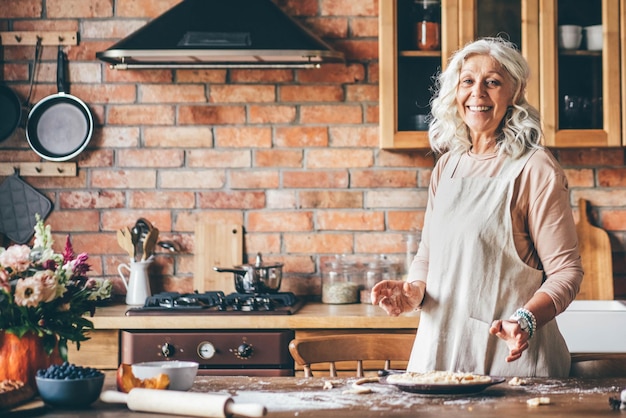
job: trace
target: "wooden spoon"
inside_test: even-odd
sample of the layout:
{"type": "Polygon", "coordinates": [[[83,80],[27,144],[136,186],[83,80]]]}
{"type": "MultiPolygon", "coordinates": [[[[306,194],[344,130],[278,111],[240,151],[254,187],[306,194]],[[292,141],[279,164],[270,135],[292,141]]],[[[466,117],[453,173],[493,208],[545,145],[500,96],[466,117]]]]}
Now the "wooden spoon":
{"type": "Polygon", "coordinates": [[[142,261],[153,255],[157,240],[158,240],[159,232],[158,228],[154,227],[147,233],[147,235],[143,242],[143,250],[142,261]]]}
{"type": "Polygon", "coordinates": [[[123,249],[128,253],[131,258],[134,258],[134,247],[132,243],[132,238],[129,231],[127,227],[121,229],[117,231],[117,237],[118,243],[122,249],[123,249]]]}

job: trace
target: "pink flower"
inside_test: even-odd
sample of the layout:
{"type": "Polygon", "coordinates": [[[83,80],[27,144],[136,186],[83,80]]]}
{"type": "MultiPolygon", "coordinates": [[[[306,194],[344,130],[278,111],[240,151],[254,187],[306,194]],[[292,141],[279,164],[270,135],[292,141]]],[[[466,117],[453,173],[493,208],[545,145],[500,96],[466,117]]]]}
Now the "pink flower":
{"type": "Polygon", "coordinates": [[[0,288],[8,293],[10,292],[9,275],[7,271],[1,268],[0,269],[0,288]]]}
{"type": "Polygon", "coordinates": [[[20,273],[26,271],[31,263],[29,258],[31,249],[25,245],[13,245],[6,249],[0,256],[0,265],[5,268],[10,268],[13,274],[20,273]]]}
{"type": "Polygon", "coordinates": [[[46,302],[51,302],[59,296],[61,296],[57,294],[58,281],[53,271],[49,270],[42,270],[44,271],[39,271],[32,277],[41,283],[41,301],[46,302]]]}
{"type": "Polygon", "coordinates": [[[42,301],[42,283],[34,276],[33,276],[18,280],[16,285],[14,299],[16,304],[20,306],[35,307],[42,301]]]}

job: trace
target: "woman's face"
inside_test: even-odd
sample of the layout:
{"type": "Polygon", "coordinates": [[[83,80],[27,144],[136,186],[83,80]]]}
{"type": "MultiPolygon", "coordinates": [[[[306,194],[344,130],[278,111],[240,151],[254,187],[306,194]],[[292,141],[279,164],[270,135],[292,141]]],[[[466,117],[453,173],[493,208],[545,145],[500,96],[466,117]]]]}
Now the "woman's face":
{"type": "Polygon", "coordinates": [[[469,129],[473,140],[482,137],[493,138],[509,106],[513,104],[514,86],[513,79],[495,59],[488,55],[475,55],[468,58],[462,66],[457,90],[456,99],[459,113],[469,129]]]}

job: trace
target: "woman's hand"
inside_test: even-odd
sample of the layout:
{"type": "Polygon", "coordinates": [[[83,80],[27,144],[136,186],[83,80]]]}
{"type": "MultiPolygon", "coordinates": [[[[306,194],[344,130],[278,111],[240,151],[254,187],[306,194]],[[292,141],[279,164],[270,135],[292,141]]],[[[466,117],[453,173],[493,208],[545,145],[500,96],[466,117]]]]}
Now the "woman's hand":
{"type": "Polygon", "coordinates": [[[506,359],[507,362],[511,362],[520,358],[522,354],[529,346],[528,340],[529,336],[528,332],[522,331],[517,321],[509,320],[495,320],[489,330],[490,334],[495,335],[505,341],[510,351],[506,359]]]}
{"type": "Polygon", "coordinates": [[[371,301],[373,305],[378,305],[383,309],[391,316],[397,316],[405,312],[409,312],[418,308],[421,304],[424,296],[425,288],[425,283],[421,281],[409,282],[398,280],[385,280],[378,283],[372,288],[371,295],[371,301]]]}

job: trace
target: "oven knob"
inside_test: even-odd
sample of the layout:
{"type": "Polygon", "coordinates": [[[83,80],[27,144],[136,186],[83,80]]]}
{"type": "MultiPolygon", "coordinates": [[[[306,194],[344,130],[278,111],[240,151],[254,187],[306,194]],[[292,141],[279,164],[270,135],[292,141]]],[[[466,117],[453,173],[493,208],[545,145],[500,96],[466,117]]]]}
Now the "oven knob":
{"type": "Polygon", "coordinates": [[[202,342],[198,347],[198,354],[200,358],[205,359],[205,360],[210,359],[215,355],[216,351],[216,350],[213,344],[209,342],[202,342]]]}
{"type": "Polygon", "coordinates": [[[236,357],[242,359],[246,359],[250,358],[253,354],[254,350],[252,345],[246,343],[242,343],[242,344],[238,346],[236,350],[234,350],[234,353],[236,357]]]}
{"type": "Polygon", "coordinates": [[[164,357],[169,357],[173,356],[175,352],[175,348],[172,344],[168,343],[164,343],[161,348],[161,351],[164,357]]]}

